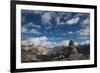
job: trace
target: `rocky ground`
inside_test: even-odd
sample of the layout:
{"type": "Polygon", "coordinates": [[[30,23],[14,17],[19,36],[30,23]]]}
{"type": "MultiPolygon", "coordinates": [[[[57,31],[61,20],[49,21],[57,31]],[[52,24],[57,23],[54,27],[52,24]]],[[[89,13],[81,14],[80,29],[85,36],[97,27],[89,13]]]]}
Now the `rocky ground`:
{"type": "Polygon", "coordinates": [[[67,55],[67,51],[68,53],[67,47],[62,46],[60,47],[50,48],[39,46],[22,46],[21,53],[21,61],[22,63],[33,62],[37,62],[52,61],[64,61],[79,60],[85,60],[89,59],[89,54],[83,53],[82,52],[77,55],[79,56],[72,55],[71,54],[69,58],[67,55]]]}

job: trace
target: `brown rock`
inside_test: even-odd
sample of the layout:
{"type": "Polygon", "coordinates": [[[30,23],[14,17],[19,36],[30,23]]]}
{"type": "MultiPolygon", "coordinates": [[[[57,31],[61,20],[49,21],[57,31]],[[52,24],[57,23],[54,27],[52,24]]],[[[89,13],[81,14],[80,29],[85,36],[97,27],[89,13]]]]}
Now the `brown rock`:
{"type": "Polygon", "coordinates": [[[69,43],[68,50],[68,55],[67,53],[68,58],[73,59],[77,59],[79,54],[74,44],[73,40],[72,39],[69,43]]]}

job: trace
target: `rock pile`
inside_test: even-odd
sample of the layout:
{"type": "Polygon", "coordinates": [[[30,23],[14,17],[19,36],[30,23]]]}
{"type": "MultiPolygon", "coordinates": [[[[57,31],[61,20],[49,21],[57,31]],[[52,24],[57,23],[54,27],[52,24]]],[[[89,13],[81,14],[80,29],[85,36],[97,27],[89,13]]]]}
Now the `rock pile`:
{"type": "Polygon", "coordinates": [[[74,44],[73,40],[72,39],[69,43],[68,47],[67,58],[73,60],[71,59],[75,60],[73,59],[78,59],[79,55],[79,54],[74,44]]]}

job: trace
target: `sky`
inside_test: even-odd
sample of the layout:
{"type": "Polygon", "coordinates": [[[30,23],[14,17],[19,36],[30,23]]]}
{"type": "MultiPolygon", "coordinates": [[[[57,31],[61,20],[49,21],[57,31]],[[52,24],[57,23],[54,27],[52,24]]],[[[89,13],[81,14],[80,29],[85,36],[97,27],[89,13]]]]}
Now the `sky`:
{"type": "Polygon", "coordinates": [[[22,44],[29,44],[29,42],[33,44],[38,46],[38,45],[50,47],[60,46],[63,45],[68,46],[68,42],[71,40],[73,40],[77,46],[77,44],[88,44],[90,40],[90,13],[74,12],[68,12],[52,11],[48,11],[32,10],[21,10],[21,32],[22,44]]]}

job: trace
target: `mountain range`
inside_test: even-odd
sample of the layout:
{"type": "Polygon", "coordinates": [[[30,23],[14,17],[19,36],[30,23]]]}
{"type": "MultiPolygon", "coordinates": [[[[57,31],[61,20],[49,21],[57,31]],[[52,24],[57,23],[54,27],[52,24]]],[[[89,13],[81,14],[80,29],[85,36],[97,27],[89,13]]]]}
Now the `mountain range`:
{"type": "MultiPolygon", "coordinates": [[[[41,46],[27,45],[28,46],[22,45],[21,48],[21,61],[22,63],[31,62],[37,62],[52,61],[62,61],[60,60],[64,61],[62,60],[66,61],[70,59],[67,58],[68,48],[69,47],[63,46],[57,46],[53,48],[50,48],[41,46]]],[[[77,45],[76,47],[78,51],[81,55],[81,57],[77,59],[80,60],[84,60],[89,59],[90,55],[90,45],[89,44],[86,44],[82,45],[77,45]]]]}

